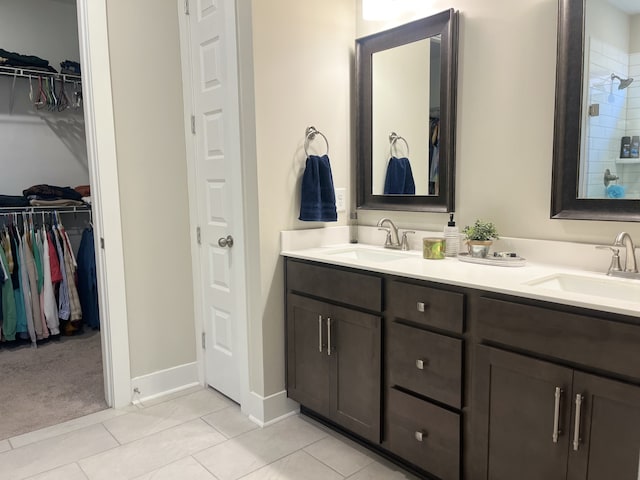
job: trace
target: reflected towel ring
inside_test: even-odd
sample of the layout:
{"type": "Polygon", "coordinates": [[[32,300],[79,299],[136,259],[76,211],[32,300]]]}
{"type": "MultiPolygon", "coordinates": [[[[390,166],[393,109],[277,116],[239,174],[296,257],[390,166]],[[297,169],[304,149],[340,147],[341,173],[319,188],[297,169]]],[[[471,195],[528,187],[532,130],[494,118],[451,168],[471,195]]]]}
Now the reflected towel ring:
{"type": "Polygon", "coordinates": [[[305,135],[304,150],[307,157],[309,157],[308,148],[311,141],[315,140],[316,135],[320,135],[324,140],[326,144],[326,152],[325,156],[329,154],[329,144],[327,139],[323,133],[322,133],[314,127],[312,125],[306,129],[305,135]]]}
{"type": "Polygon", "coordinates": [[[400,140],[405,143],[406,149],[406,156],[408,159],[409,155],[409,146],[407,141],[403,137],[398,135],[394,132],[391,132],[389,136],[390,147],[389,150],[389,157],[393,157],[393,147],[396,146],[396,142],[400,140]]]}

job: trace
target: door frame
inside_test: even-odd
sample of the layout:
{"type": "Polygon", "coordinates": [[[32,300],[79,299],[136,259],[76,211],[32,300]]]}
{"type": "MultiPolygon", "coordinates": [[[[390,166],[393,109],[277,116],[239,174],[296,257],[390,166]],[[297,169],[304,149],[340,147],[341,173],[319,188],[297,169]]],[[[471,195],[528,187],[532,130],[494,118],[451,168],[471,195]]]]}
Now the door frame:
{"type": "Polygon", "coordinates": [[[85,127],[91,188],[94,201],[92,205],[97,276],[101,317],[101,333],[105,398],[109,407],[120,408],[130,404],[132,399],[127,310],[120,202],[109,52],[106,0],[77,0],[80,54],[83,71],[83,92],[85,127]]]}
{"type": "MultiPolygon", "coordinates": [[[[191,50],[189,16],[185,11],[189,4],[188,0],[176,0],[179,23],[181,66],[183,86],[184,120],[189,201],[189,211],[193,285],[196,344],[196,356],[199,384],[206,385],[205,370],[205,354],[201,339],[205,329],[205,313],[203,309],[203,299],[201,266],[203,259],[202,247],[198,244],[197,231],[199,224],[198,212],[197,181],[196,135],[192,133],[191,120],[194,94],[191,64],[191,50]]],[[[252,138],[250,133],[243,133],[243,103],[240,95],[238,108],[240,112],[241,175],[240,182],[242,186],[243,214],[241,220],[245,242],[245,267],[242,271],[242,277],[245,307],[239,316],[236,330],[240,381],[240,404],[242,411],[253,416],[251,410],[250,374],[249,369],[249,330],[248,325],[252,307],[249,280],[247,269],[251,255],[250,237],[253,230],[248,207],[247,183],[252,177],[247,171],[248,158],[256,158],[247,154],[247,142],[252,138]]],[[[235,52],[230,52],[238,57],[238,49],[237,40],[241,19],[238,12],[238,0],[228,0],[234,11],[236,22],[236,41],[232,42],[235,52]]],[[[243,80],[239,74],[238,81],[240,91],[243,80]]]]}

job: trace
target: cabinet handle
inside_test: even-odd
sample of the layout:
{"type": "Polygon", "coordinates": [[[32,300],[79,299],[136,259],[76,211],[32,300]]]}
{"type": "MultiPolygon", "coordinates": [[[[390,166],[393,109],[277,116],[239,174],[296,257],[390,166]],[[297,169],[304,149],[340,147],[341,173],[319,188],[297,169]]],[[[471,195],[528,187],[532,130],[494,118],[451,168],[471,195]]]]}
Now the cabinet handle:
{"type": "Polygon", "coordinates": [[[331,318],[329,317],[327,317],[327,332],[328,344],[327,353],[330,357],[331,353],[331,318]]]}
{"type": "Polygon", "coordinates": [[[560,407],[561,397],[563,390],[559,387],[555,387],[555,405],[554,409],[553,432],[553,436],[552,434],[553,443],[558,443],[558,438],[561,433],[559,426],[560,418],[560,407]]]}
{"type": "Polygon", "coordinates": [[[322,317],[320,314],[318,317],[318,330],[319,328],[318,335],[319,341],[318,345],[319,351],[321,354],[323,350],[322,339],[322,317]]]}
{"type": "Polygon", "coordinates": [[[422,431],[416,431],[414,434],[415,439],[419,442],[422,442],[424,437],[428,436],[427,435],[427,433],[422,431]]]}
{"type": "Polygon", "coordinates": [[[575,400],[575,408],[576,406],[575,415],[574,435],[573,442],[573,450],[578,452],[580,441],[580,424],[582,403],[584,398],[581,394],[577,394],[575,400]]]}
{"type": "Polygon", "coordinates": [[[423,302],[417,302],[417,311],[420,312],[425,312],[425,303],[423,302]]]}
{"type": "Polygon", "coordinates": [[[415,362],[417,369],[421,370],[425,370],[424,369],[426,362],[425,360],[421,359],[417,359],[415,362]]]}

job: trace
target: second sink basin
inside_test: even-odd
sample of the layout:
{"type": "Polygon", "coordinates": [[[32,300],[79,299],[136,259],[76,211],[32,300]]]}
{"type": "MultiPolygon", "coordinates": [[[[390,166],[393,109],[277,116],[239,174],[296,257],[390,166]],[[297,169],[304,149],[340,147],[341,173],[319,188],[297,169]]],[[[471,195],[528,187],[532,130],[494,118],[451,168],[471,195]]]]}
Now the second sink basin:
{"type": "Polygon", "coordinates": [[[563,292],[580,294],[633,302],[638,302],[640,299],[640,282],[636,280],[619,280],[608,277],[598,278],[563,273],[561,274],[556,274],[527,282],[528,285],[545,289],[563,292]]]}

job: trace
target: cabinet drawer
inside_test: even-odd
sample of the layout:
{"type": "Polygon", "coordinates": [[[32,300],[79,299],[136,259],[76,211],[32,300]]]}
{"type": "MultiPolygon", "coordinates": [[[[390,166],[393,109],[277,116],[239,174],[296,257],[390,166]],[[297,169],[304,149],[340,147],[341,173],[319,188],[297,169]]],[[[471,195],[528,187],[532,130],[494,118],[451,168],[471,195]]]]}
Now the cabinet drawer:
{"type": "Polygon", "coordinates": [[[288,260],[286,273],[287,277],[287,288],[292,291],[304,293],[342,303],[374,311],[382,311],[382,279],[371,275],[341,270],[335,268],[309,264],[288,260]]]}
{"type": "Polygon", "coordinates": [[[640,363],[637,359],[640,342],[640,326],[627,324],[592,316],[563,312],[548,308],[520,304],[513,302],[483,297],[479,299],[478,333],[482,338],[503,344],[581,365],[640,379],[640,363]]]}
{"type": "Polygon", "coordinates": [[[401,319],[458,333],[463,333],[463,304],[464,298],[463,294],[395,281],[389,281],[386,290],[386,304],[391,317],[401,319]]]}
{"type": "Polygon", "coordinates": [[[388,386],[396,385],[460,409],[461,401],[462,341],[390,321],[387,336],[387,370],[388,386]]]}
{"type": "Polygon", "coordinates": [[[460,479],[460,416],[456,414],[401,392],[394,389],[388,389],[387,422],[387,428],[386,433],[388,449],[406,460],[444,480],[460,479]]]}

